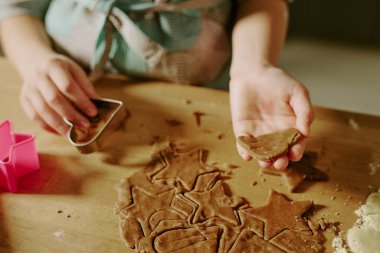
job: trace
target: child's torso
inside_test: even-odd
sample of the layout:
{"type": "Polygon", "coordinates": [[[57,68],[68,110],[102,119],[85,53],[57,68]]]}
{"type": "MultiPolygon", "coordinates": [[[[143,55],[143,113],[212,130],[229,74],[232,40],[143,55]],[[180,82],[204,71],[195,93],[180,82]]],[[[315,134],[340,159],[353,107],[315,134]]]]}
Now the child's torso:
{"type": "Polygon", "coordinates": [[[52,0],[46,15],[45,22],[47,30],[58,48],[71,56],[83,64],[95,66],[101,61],[105,48],[109,47],[110,50],[106,52],[108,60],[114,68],[123,73],[143,77],[148,77],[187,83],[208,83],[213,81],[225,71],[230,59],[230,44],[229,27],[231,23],[231,13],[232,5],[230,0],[199,0],[145,1],[79,0],[52,0]]]}

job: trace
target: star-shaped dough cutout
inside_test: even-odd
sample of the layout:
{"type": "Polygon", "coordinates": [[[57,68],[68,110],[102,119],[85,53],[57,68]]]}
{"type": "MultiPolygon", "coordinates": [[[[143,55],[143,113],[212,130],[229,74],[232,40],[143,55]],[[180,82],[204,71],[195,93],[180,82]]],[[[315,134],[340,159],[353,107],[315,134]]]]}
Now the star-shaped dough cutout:
{"type": "Polygon", "coordinates": [[[303,157],[299,162],[290,162],[287,169],[283,171],[280,171],[272,167],[270,168],[263,168],[262,171],[264,173],[273,175],[282,176],[285,181],[288,188],[290,192],[294,192],[304,180],[311,181],[320,181],[327,180],[328,176],[317,168],[313,166],[317,158],[317,153],[313,152],[306,152],[303,157]]]}
{"type": "MultiPolygon", "coordinates": [[[[186,191],[191,191],[193,188],[196,180],[198,176],[207,173],[214,171],[218,169],[207,165],[202,161],[203,155],[204,150],[196,150],[188,152],[177,152],[173,151],[169,152],[161,152],[162,156],[165,161],[166,165],[163,169],[153,176],[153,180],[156,181],[162,180],[169,183],[173,181],[179,183],[183,186],[186,191]]],[[[173,185],[176,186],[176,184],[173,185]]]]}
{"type": "Polygon", "coordinates": [[[245,210],[247,209],[243,209],[238,211],[241,221],[242,225],[240,226],[243,228],[248,229],[252,231],[256,234],[261,237],[263,237],[264,227],[264,222],[261,220],[256,218],[247,211],[245,210]]]}
{"type": "Polygon", "coordinates": [[[193,192],[185,193],[185,196],[197,203],[198,207],[194,215],[193,219],[193,223],[201,222],[213,217],[217,216],[233,224],[238,225],[239,221],[235,213],[235,208],[241,204],[242,200],[233,198],[226,195],[221,181],[218,181],[210,190],[202,192],[193,192]]]}
{"type": "Polygon", "coordinates": [[[238,143],[244,148],[246,149],[251,156],[258,160],[265,161],[270,161],[275,159],[281,156],[286,154],[291,146],[298,142],[302,137],[298,130],[294,128],[291,128],[269,134],[258,136],[257,138],[250,136],[239,136],[237,139],[238,143]]]}
{"type": "Polygon", "coordinates": [[[122,211],[125,216],[131,218],[136,218],[140,222],[143,229],[144,234],[147,235],[152,231],[149,224],[149,220],[152,215],[156,212],[160,210],[169,208],[171,204],[175,191],[174,189],[157,195],[152,195],[141,190],[137,188],[133,188],[132,190],[133,204],[126,208],[122,211]]]}
{"type": "Polygon", "coordinates": [[[264,230],[264,240],[269,240],[270,239],[282,231],[288,229],[307,234],[312,234],[310,229],[301,216],[312,207],[312,201],[291,201],[287,199],[284,195],[272,190],[269,198],[266,205],[262,207],[256,208],[249,208],[244,211],[247,213],[249,213],[253,216],[264,221],[265,225],[264,230]]]}

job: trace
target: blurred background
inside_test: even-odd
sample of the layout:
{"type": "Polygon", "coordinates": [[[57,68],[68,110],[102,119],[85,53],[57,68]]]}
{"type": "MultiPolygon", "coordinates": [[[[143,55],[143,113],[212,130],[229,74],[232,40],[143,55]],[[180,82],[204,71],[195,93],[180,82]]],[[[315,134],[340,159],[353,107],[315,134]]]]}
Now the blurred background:
{"type": "Polygon", "coordinates": [[[362,1],[356,0],[297,0],[289,4],[290,20],[287,42],[282,54],[280,65],[308,87],[314,105],[322,106],[369,114],[380,115],[380,0],[366,0],[362,1]]]}

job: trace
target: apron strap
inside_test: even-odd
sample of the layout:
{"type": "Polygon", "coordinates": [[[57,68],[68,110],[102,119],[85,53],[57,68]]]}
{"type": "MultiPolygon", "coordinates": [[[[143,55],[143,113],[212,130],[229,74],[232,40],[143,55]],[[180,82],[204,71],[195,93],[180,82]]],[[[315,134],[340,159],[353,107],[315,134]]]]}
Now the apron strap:
{"type": "Polygon", "coordinates": [[[93,68],[93,72],[89,75],[95,80],[103,74],[105,66],[107,62],[112,45],[113,36],[116,31],[120,33],[121,36],[128,46],[151,68],[153,68],[162,61],[163,58],[168,55],[168,49],[164,47],[150,38],[142,31],[134,23],[124,11],[152,13],[161,12],[168,12],[188,10],[205,8],[209,8],[221,3],[226,0],[189,0],[177,3],[168,3],[167,0],[156,0],[155,2],[147,3],[126,3],[122,10],[114,5],[119,1],[115,0],[106,1],[102,0],[71,0],[85,7],[90,11],[95,11],[103,13],[106,15],[107,19],[104,26],[104,49],[102,55],[93,68]]]}

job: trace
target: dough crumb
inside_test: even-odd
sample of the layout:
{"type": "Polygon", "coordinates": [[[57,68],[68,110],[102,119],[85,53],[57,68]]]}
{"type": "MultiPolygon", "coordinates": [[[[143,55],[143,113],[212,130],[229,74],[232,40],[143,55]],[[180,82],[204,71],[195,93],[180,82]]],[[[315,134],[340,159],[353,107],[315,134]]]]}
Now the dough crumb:
{"type": "Polygon", "coordinates": [[[355,129],[353,130],[358,131],[360,127],[359,126],[355,119],[351,118],[350,119],[349,117],[348,122],[352,129],[355,129]]]}
{"type": "Polygon", "coordinates": [[[201,126],[201,117],[207,114],[204,113],[199,111],[195,111],[194,113],[193,111],[193,114],[196,120],[196,124],[198,127],[201,126]]]}
{"type": "Polygon", "coordinates": [[[380,163],[378,162],[372,162],[374,163],[370,163],[369,166],[369,175],[376,175],[378,171],[380,168],[380,163]]]}
{"type": "Polygon", "coordinates": [[[54,235],[56,238],[60,238],[64,237],[65,233],[61,228],[59,231],[58,229],[55,233],[54,231],[54,235]]]}
{"type": "Polygon", "coordinates": [[[223,133],[218,133],[217,138],[220,140],[224,138],[225,138],[225,134],[223,133]]]}

